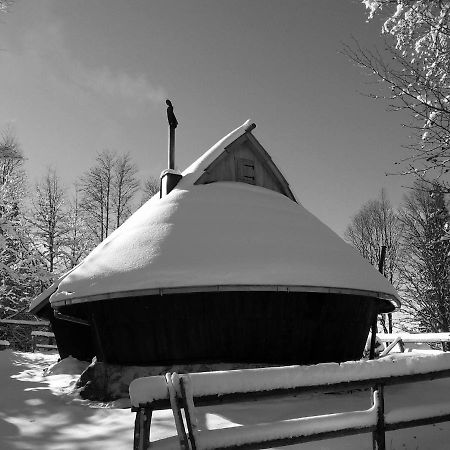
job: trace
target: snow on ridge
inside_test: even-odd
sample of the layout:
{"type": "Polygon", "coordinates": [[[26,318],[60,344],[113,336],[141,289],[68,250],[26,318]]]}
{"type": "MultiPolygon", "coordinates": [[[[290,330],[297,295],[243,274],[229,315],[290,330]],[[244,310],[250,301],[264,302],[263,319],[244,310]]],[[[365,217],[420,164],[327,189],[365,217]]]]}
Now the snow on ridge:
{"type": "Polygon", "coordinates": [[[205,169],[224,151],[225,147],[242,135],[250,124],[250,118],[248,120],[220,140],[215,144],[182,172],[183,177],[176,187],[180,189],[187,185],[192,184],[200,177],[205,169]]]}

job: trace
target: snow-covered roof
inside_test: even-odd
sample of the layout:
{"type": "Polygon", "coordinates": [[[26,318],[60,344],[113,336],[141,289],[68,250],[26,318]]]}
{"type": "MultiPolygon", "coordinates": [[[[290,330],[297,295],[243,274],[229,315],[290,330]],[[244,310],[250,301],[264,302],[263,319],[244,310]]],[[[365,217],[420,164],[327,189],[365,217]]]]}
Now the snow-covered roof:
{"type": "Polygon", "coordinates": [[[32,300],[29,307],[28,312],[39,315],[38,313],[48,304],[50,296],[58,289],[59,284],[64,277],[74,269],[69,269],[71,270],[65,272],[57,278],[57,280],[32,300]]]}
{"type": "Polygon", "coordinates": [[[144,205],[88,255],[86,259],[60,282],[58,289],[49,299],[54,307],[67,304],[140,295],[213,290],[263,290],[343,292],[389,299],[398,307],[398,297],[391,285],[349,245],[298,203],[275,191],[239,182],[220,182],[194,185],[208,165],[223,152],[226,147],[245,132],[250,122],[246,122],[220,141],[184,171],[182,179],[170,193],[162,198],[157,194],[144,205]]]}

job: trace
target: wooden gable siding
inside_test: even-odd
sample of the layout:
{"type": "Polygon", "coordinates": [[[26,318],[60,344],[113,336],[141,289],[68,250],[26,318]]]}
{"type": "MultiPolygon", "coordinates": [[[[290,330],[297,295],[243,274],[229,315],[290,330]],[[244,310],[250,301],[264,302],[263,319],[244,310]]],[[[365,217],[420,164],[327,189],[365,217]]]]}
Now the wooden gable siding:
{"type": "Polygon", "coordinates": [[[273,162],[269,155],[251,133],[245,133],[225,148],[225,151],[220,155],[207,167],[205,171],[194,184],[206,184],[219,181],[230,181],[243,182],[266,188],[280,193],[296,201],[294,196],[289,187],[288,183],[273,162]]]}

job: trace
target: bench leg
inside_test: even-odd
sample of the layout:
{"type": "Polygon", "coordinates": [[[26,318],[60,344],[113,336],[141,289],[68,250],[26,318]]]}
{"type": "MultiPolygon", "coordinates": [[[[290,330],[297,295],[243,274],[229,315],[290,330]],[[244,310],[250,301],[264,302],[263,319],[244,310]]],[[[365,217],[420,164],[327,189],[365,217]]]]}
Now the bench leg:
{"type": "Polygon", "coordinates": [[[186,381],[185,377],[180,377],[180,384],[181,396],[182,406],[184,410],[186,422],[188,430],[188,435],[190,443],[190,450],[197,450],[196,440],[195,439],[194,426],[191,415],[193,413],[190,409],[187,396],[185,383],[186,381]]]}
{"type": "Polygon", "coordinates": [[[372,433],[373,439],[373,450],[386,450],[385,435],[384,407],[384,389],[383,385],[376,385],[373,389],[373,394],[374,402],[377,401],[377,423],[376,430],[372,433]]]}
{"type": "Polygon", "coordinates": [[[150,446],[150,430],[152,414],[152,408],[148,406],[144,406],[139,408],[136,414],[134,433],[134,443],[133,450],[147,450],[150,446]]]}

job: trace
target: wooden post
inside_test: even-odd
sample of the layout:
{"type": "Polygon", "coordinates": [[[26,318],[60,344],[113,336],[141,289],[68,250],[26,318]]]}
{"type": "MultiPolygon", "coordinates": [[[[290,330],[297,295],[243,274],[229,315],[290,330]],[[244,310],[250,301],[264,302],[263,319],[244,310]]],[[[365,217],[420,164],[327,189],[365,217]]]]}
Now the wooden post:
{"type": "Polygon", "coordinates": [[[384,389],[383,385],[379,384],[373,388],[373,399],[377,406],[377,421],[376,430],[372,433],[373,439],[373,450],[386,450],[385,437],[385,432],[384,409],[384,389]]]}
{"type": "Polygon", "coordinates": [[[134,435],[134,439],[133,450],[147,450],[150,446],[150,430],[152,414],[152,408],[148,405],[140,405],[137,411],[135,422],[134,435]]]}
{"type": "Polygon", "coordinates": [[[91,322],[93,326],[94,333],[95,339],[94,343],[95,342],[96,349],[97,349],[99,354],[100,360],[101,361],[106,363],[107,362],[103,349],[102,342],[99,331],[98,326],[94,313],[91,313],[91,322]]]}
{"type": "Polygon", "coordinates": [[[379,264],[378,266],[378,270],[382,275],[383,273],[385,260],[386,254],[386,247],[384,244],[381,248],[379,264]]]}
{"type": "Polygon", "coordinates": [[[188,431],[188,435],[190,444],[187,448],[193,450],[197,450],[197,448],[194,431],[193,420],[194,418],[190,415],[194,412],[190,410],[188,401],[187,397],[185,384],[186,380],[184,377],[180,377],[180,385],[182,405],[184,410],[185,414],[186,423],[188,431]]]}
{"type": "MultiPolygon", "coordinates": [[[[376,334],[377,332],[377,314],[372,324],[372,335],[369,360],[370,359],[374,359],[375,353],[376,334]]],[[[383,245],[381,247],[380,258],[378,266],[378,271],[382,274],[383,274],[386,254],[386,247],[387,246],[383,245]]]]}
{"type": "Polygon", "coordinates": [[[168,168],[171,169],[175,169],[175,128],[171,126],[169,126],[169,130],[168,149],[168,168]]]}
{"type": "Polygon", "coordinates": [[[371,339],[370,346],[369,359],[372,360],[374,359],[375,355],[376,333],[377,335],[377,314],[375,313],[372,321],[371,330],[371,339]]]}
{"type": "MultiPolygon", "coordinates": [[[[380,258],[378,267],[378,271],[382,274],[384,275],[384,269],[386,254],[386,247],[384,244],[381,248],[380,254],[380,258]]],[[[387,330],[390,334],[391,333],[393,332],[392,319],[392,313],[388,313],[383,317],[387,318],[388,325],[387,330]]]]}

